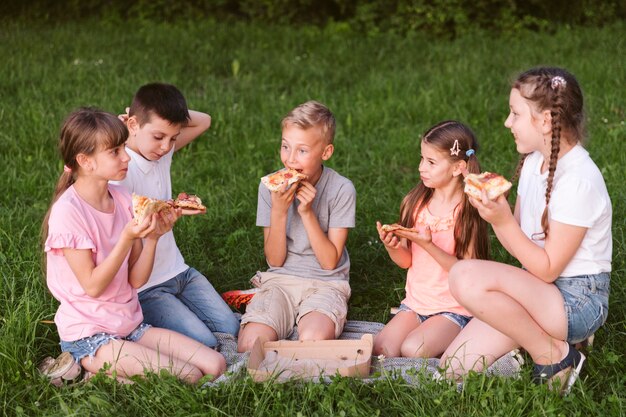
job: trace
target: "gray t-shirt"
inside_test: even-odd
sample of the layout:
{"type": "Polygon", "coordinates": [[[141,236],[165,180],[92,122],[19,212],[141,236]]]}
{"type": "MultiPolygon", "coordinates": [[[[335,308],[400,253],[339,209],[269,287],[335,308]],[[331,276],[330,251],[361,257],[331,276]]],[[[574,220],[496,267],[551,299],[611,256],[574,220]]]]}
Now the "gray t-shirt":
{"type": "MultiPolygon", "coordinates": [[[[270,267],[267,271],[276,273],[323,280],[349,280],[350,260],[345,246],[342,256],[336,268],[332,270],[323,269],[316,258],[301,218],[296,208],[299,202],[296,198],[293,204],[289,207],[286,230],[287,246],[287,254],[283,267],[270,267]]],[[[312,207],[322,229],[326,234],[330,228],[351,228],[355,227],[356,191],[351,181],[329,168],[324,166],[321,177],[315,186],[317,192],[312,207]]],[[[271,199],[270,191],[260,182],[258,193],[258,200],[256,224],[261,227],[270,227],[271,199]]]]}

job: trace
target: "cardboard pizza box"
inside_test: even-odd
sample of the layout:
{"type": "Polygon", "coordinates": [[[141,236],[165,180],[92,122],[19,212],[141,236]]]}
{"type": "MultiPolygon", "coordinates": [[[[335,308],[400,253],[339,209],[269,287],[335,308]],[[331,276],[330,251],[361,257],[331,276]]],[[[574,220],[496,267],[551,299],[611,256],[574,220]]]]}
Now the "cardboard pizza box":
{"type": "Polygon", "coordinates": [[[260,382],[274,377],[276,381],[282,382],[292,379],[313,379],[323,376],[332,376],[337,374],[350,377],[367,377],[370,373],[371,357],[373,345],[373,335],[365,334],[358,340],[281,341],[261,343],[258,339],[252,348],[247,367],[249,373],[255,381],[260,382]]]}

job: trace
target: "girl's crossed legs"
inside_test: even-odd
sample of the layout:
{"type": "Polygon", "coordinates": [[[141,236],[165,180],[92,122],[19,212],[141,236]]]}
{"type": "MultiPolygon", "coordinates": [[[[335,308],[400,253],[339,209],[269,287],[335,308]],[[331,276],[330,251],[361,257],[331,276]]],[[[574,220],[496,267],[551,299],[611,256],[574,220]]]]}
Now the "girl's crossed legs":
{"type": "Polygon", "coordinates": [[[122,380],[135,375],[142,375],[147,371],[158,373],[161,370],[166,370],[185,382],[196,383],[205,375],[211,375],[215,378],[222,374],[226,368],[225,359],[221,354],[188,337],[167,329],[149,327],[137,341],[131,341],[114,338],[100,347],[93,357],[86,356],[80,361],[83,368],[95,374],[107,364],[111,365],[105,372],[110,375],[115,371],[122,380]]]}
{"type": "Polygon", "coordinates": [[[512,266],[491,261],[465,260],[454,265],[450,272],[450,289],[456,299],[476,317],[449,347],[442,358],[451,368],[450,372],[460,375],[472,370],[480,370],[490,364],[501,355],[520,345],[531,355],[535,363],[544,365],[558,362],[568,353],[567,336],[567,322],[563,297],[555,284],[545,282],[522,269],[512,266]],[[479,359],[484,355],[484,361],[479,359]]]}

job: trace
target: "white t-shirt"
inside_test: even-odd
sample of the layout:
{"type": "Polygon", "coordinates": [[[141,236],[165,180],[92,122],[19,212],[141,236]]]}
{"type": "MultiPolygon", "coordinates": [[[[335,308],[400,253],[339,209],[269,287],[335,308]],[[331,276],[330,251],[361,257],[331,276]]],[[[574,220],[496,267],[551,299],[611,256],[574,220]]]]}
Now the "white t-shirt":
{"type": "MultiPolygon", "coordinates": [[[[561,274],[563,277],[611,272],[612,244],[611,224],[612,220],[612,205],[602,175],[586,150],[579,143],[559,159],[555,173],[548,211],[549,219],[565,224],[588,228],[580,246],[574,256],[561,274]]],[[[518,189],[518,198],[520,202],[520,227],[531,240],[533,234],[542,234],[541,219],[545,205],[545,196],[548,172],[541,174],[541,166],[543,162],[543,155],[539,152],[534,152],[527,157],[522,168],[518,189]]],[[[532,239],[537,244],[543,248],[544,240],[532,239]]]]}
{"type": "MultiPolygon", "coordinates": [[[[174,149],[156,161],[149,161],[128,147],[125,148],[131,159],[129,163],[127,176],[124,180],[112,182],[123,185],[130,192],[156,199],[167,200],[172,198],[172,192],[170,170],[174,149]]],[[[172,230],[160,237],[156,249],[153,270],[147,283],[138,290],[142,291],[162,283],[185,271],[189,268],[176,244],[172,230]]]]}

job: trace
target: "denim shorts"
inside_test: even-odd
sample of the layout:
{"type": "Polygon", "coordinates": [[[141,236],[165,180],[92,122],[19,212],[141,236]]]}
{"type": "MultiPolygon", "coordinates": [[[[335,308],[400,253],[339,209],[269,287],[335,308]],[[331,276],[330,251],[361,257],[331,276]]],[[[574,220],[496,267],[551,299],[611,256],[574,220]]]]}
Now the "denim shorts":
{"type": "Polygon", "coordinates": [[[74,341],[67,342],[62,340],[60,344],[62,352],[69,352],[78,364],[85,356],[93,357],[99,348],[104,345],[115,339],[120,340],[124,340],[133,342],[137,342],[151,326],[148,324],[142,323],[127,336],[125,337],[116,336],[103,332],[74,341]]]}
{"type": "MultiPolygon", "coordinates": [[[[466,316],[455,313],[449,312],[440,312],[429,315],[422,315],[415,312],[421,323],[425,322],[429,318],[435,316],[440,315],[448,319],[457,325],[463,329],[472,318],[471,316],[466,316]]],[[[400,304],[399,308],[399,312],[404,311],[414,312],[411,308],[404,304],[400,304]]]]}
{"type": "Polygon", "coordinates": [[[576,276],[572,277],[560,277],[554,282],[560,291],[564,299],[565,308],[568,324],[567,342],[571,343],[578,343],[588,338],[601,326],[605,323],[608,313],[608,300],[610,289],[610,274],[607,272],[597,274],[576,276]]]}

